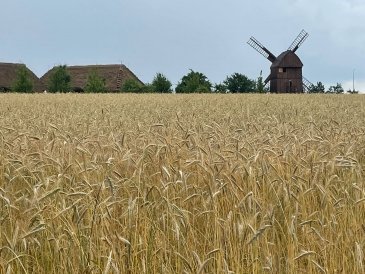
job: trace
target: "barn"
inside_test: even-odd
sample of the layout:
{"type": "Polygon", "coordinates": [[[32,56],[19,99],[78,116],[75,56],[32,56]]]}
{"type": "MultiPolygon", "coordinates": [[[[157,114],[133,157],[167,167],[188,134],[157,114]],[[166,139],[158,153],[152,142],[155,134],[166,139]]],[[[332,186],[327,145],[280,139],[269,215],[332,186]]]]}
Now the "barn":
{"type": "MultiPolygon", "coordinates": [[[[142,81],[140,81],[136,75],[124,65],[118,64],[111,64],[107,65],[97,65],[75,66],[67,66],[67,70],[71,78],[71,87],[73,91],[79,92],[83,92],[87,83],[88,77],[91,73],[96,72],[98,76],[99,76],[105,80],[105,86],[107,92],[114,92],[118,91],[122,87],[126,80],[131,79],[135,80],[142,85],[144,85],[142,81]]],[[[54,67],[41,77],[42,82],[47,86],[49,82],[50,77],[57,67],[54,67]]]]}
{"type": "Polygon", "coordinates": [[[33,83],[33,90],[39,92],[44,91],[45,87],[39,78],[28,68],[23,64],[17,63],[0,63],[0,92],[6,92],[11,91],[12,87],[17,79],[18,71],[22,66],[25,66],[28,72],[28,74],[30,78],[33,83]]]}

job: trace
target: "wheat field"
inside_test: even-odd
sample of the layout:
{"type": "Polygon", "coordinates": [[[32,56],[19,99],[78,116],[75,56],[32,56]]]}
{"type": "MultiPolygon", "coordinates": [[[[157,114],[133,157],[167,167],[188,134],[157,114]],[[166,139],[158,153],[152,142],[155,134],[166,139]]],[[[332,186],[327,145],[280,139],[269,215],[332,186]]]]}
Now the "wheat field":
{"type": "Polygon", "coordinates": [[[3,93],[0,97],[0,273],[288,273],[365,273],[364,249],[365,241],[365,95],[172,95],[104,94],[100,95],[48,94],[19,95],[3,93]]]}

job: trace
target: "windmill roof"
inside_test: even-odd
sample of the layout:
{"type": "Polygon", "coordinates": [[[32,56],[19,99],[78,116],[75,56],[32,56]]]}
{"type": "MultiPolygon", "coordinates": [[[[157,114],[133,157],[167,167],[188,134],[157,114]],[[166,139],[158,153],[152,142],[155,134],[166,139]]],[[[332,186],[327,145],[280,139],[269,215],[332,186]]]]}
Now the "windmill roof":
{"type": "MultiPolygon", "coordinates": [[[[118,91],[127,79],[133,79],[142,84],[144,83],[139,80],[137,76],[130,70],[124,65],[116,64],[110,64],[108,65],[97,65],[75,66],[67,66],[67,70],[70,75],[71,79],[71,86],[74,88],[79,88],[84,89],[85,85],[86,86],[89,74],[95,71],[101,78],[105,79],[105,85],[107,91],[118,91]],[[121,81],[118,84],[118,74],[121,81]]],[[[50,77],[57,67],[54,67],[41,77],[41,79],[46,85],[49,81],[50,77]]]]}
{"type": "Polygon", "coordinates": [[[280,54],[272,64],[271,66],[272,68],[277,67],[286,67],[299,68],[303,67],[303,64],[297,55],[293,52],[289,50],[280,54]]]}
{"type": "Polygon", "coordinates": [[[25,66],[29,74],[29,76],[33,83],[33,90],[36,91],[40,91],[44,90],[44,86],[43,84],[37,76],[27,67],[23,64],[19,63],[0,63],[0,88],[3,87],[1,88],[11,89],[11,88],[16,80],[19,68],[22,66],[25,66]]]}

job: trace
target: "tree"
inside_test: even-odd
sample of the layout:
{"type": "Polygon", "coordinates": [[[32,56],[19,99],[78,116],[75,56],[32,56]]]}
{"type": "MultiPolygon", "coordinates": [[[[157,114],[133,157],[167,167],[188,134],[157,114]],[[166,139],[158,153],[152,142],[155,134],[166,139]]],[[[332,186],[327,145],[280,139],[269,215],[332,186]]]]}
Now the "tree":
{"type": "Polygon", "coordinates": [[[242,74],[238,73],[235,73],[230,76],[228,76],[224,82],[224,83],[227,87],[228,90],[233,93],[241,93],[254,92],[256,87],[256,85],[255,81],[251,80],[246,76],[242,74]]]}
{"type": "Polygon", "coordinates": [[[215,92],[220,93],[225,93],[227,92],[227,88],[225,84],[221,83],[217,84],[215,84],[214,89],[215,92]]]}
{"type": "Polygon", "coordinates": [[[155,89],[153,85],[149,83],[147,83],[142,86],[141,87],[139,91],[140,92],[147,93],[151,93],[155,92],[155,89]]]}
{"type": "Polygon", "coordinates": [[[190,71],[187,75],[183,76],[181,80],[178,84],[176,88],[176,92],[179,93],[191,93],[198,92],[203,93],[212,91],[211,90],[212,85],[208,78],[202,73],[191,70],[190,71]]]}
{"type": "Polygon", "coordinates": [[[154,78],[151,85],[154,92],[168,93],[172,92],[171,86],[172,88],[172,83],[168,80],[166,76],[161,73],[157,73],[154,78]]]}
{"type": "Polygon", "coordinates": [[[21,65],[17,71],[17,74],[16,79],[13,85],[12,90],[16,92],[32,92],[33,86],[33,84],[30,78],[29,72],[25,65],[21,65]]]}
{"type": "Polygon", "coordinates": [[[93,71],[89,73],[85,89],[86,92],[105,92],[106,88],[105,87],[105,79],[104,79],[98,75],[96,70],[93,70],[93,71]]]}
{"type": "Polygon", "coordinates": [[[337,83],[336,86],[330,86],[329,91],[328,89],[327,93],[333,93],[340,94],[344,93],[344,90],[341,84],[339,83],[337,83]]]}
{"type": "Polygon", "coordinates": [[[351,89],[350,88],[347,92],[347,93],[352,94],[358,94],[359,92],[359,91],[351,89]]]}
{"type": "Polygon", "coordinates": [[[67,69],[66,65],[61,65],[54,69],[55,70],[50,77],[49,86],[49,92],[69,92],[71,89],[70,84],[71,78],[67,70],[67,69]]]}
{"type": "Polygon", "coordinates": [[[128,92],[132,93],[141,92],[143,91],[143,85],[140,84],[140,83],[133,79],[127,79],[124,83],[121,89],[122,92],[128,92]]]}
{"type": "Polygon", "coordinates": [[[316,85],[312,84],[309,87],[309,91],[307,92],[312,93],[324,93],[325,91],[325,86],[321,83],[323,82],[317,82],[316,85]]]}
{"type": "Polygon", "coordinates": [[[266,92],[265,89],[265,85],[263,81],[262,72],[261,70],[260,72],[260,76],[259,76],[257,81],[256,84],[256,91],[260,93],[262,93],[266,92]]]}

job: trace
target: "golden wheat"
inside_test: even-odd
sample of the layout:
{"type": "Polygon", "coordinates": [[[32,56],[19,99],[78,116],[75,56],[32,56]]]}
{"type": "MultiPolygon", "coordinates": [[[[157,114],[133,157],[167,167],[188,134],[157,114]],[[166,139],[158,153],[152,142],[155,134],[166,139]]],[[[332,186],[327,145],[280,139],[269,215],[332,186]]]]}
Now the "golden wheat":
{"type": "Polygon", "coordinates": [[[58,95],[51,94],[26,95],[0,94],[0,273],[286,273],[364,273],[365,215],[365,97],[360,95],[349,96],[299,95],[58,95]]]}

